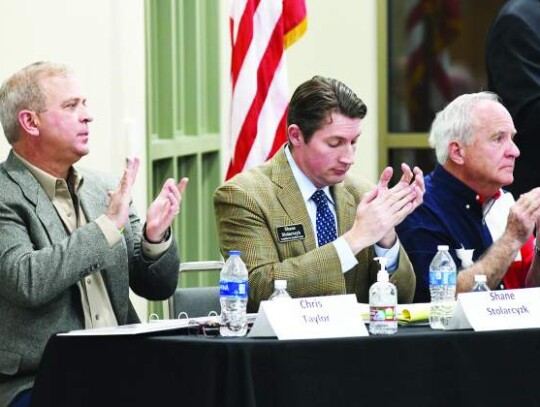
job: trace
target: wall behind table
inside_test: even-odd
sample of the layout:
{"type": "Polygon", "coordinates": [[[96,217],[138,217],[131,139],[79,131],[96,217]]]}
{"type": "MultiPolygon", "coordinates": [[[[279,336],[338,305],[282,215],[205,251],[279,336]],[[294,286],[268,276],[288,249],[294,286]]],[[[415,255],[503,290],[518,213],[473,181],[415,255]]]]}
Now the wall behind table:
{"type": "MultiPolygon", "coordinates": [[[[133,197],[141,215],[145,215],[146,198],[145,149],[144,0],[16,0],[0,0],[0,83],[19,69],[35,61],[46,60],[66,63],[74,69],[88,98],[88,107],[95,120],[90,124],[90,154],[81,160],[80,165],[120,175],[126,156],[136,154],[143,159],[133,197]]],[[[10,147],[0,129],[0,162],[5,159],[10,147]]],[[[146,315],[146,302],[134,297],[134,303],[140,315],[146,315]]]]}
{"type": "Polygon", "coordinates": [[[308,19],[308,28],[304,36],[288,49],[289,85],[292,93],[299,84],[315,75],[329,76],[340,80],[349,86],[367,105],[368,113],[363,123],[363,132],[358,142],[356,164],[350,169],[353,176],[359,175],[374,182],[378,180],[377,162],[378,152],[377,100],[376,5],[376,0],[339,0],[335,1],[321,0],[306,0],[308,19]]]}

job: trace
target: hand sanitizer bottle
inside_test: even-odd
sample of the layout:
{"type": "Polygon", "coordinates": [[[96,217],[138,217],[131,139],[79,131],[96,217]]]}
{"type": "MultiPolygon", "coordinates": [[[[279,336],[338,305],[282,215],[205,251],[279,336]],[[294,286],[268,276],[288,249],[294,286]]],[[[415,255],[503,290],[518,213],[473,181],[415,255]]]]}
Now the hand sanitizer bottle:
{"type": "Polygon", "coordinates": [[[376,257],[375,260],[379,261],[381,268],[377,275],[377,282],[370,287],[369,294],[370,317],[369,332],[375,335],[387,335],[397,333],[397,288],[389,280],[388,273],[385,268],[387,263],[387,259],[383,257],[376,257]]]}
{"type": "Polygon", "coordinates": [[[490,291],[490,290],[487,284],[487,276],[482,274],[475,274],[474,279],[475,283],[472,289],[472,292],[477,292],[490,291]]]}

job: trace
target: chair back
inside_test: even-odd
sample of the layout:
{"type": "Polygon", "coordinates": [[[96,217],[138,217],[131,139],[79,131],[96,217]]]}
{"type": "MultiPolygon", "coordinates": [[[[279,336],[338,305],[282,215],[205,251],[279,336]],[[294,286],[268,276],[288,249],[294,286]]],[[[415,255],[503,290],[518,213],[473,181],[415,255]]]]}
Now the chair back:
{"type": "Polygon", "coordinates": [[[191,287],[189,288],[177,288],[172,297],[172,301],[173,313],[169,315],[172,318],[178,318],[182,312],[186,313],[189,318],[203,317],[207,316],[211,311],[215,311],[219,315],[221,310],[219,298],[219,287],[191,287]]]}
{"type": "MultiPolygon", "coordinates": [[[[178,287],[168,301],[169,311],[169,318],[178,318],[179,314],[183,312],[187,314],[189,318],[203,317],[208,315],[211,311],[215,311],[219,316],[221,309],[219,299],[219,287],[178,287]]],[[[180,268],[180,272],[196,272],[216,270],[220,269],[224,266],[224,261],[202,261],[198,262],[189,262],[181,263],[180,268]]]]}

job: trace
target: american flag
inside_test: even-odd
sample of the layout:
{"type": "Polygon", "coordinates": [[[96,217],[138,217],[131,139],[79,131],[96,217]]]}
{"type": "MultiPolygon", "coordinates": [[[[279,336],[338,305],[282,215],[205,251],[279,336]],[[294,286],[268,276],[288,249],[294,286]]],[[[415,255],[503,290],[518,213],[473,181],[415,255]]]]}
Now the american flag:
{"type": "Polygon", "coordinates": [[[244,170],[260,164],[272,156],[286,140],[286,115],[288,103],[288,89],[285,50],[304,34],[307,24],[305,0],[232,0],[230,30],[232,50],[231,67],[232,95],[230,129],[230,145],[231,159],[227,174],[227,179],[244,170]]]}

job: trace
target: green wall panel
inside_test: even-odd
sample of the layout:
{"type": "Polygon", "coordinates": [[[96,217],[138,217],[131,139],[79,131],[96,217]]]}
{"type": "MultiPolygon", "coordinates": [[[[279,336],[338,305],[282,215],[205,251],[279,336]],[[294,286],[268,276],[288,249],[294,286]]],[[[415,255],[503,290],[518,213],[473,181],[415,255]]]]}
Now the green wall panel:
{"type": "MultiPolygon", "coordinates": [[[[213,191],[221,184],[220,163],[221,129],[220,124],[220,69],[219,48],[214,45],[220,43],[220,0],[146,0],[147,134],[148,180],[148,202],[156,196],[165,180],[170,177],[178,179],[185,175],[191,179],[183,199],[181,213],[175,222],[174,233],[181,255],[181,261],[220,260],[220,256],[212,203],[213,191]]],[[[217,285],[220,272],[200,272],[181,277],[180,284],[186,286],[217,285]]],[[[163,315],[162,303],[151,303],[148,310],[163,315]]]]}

